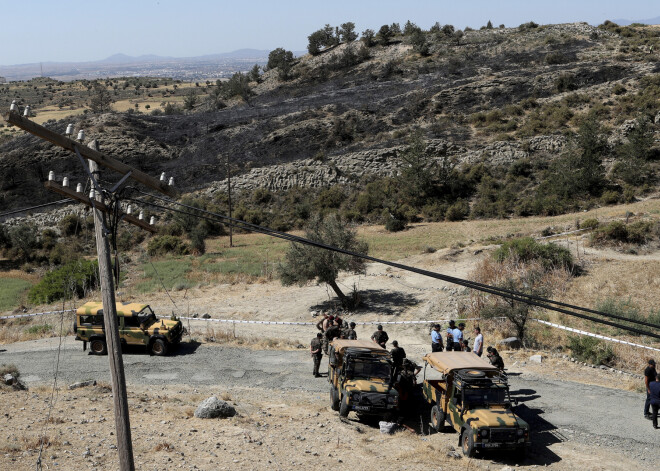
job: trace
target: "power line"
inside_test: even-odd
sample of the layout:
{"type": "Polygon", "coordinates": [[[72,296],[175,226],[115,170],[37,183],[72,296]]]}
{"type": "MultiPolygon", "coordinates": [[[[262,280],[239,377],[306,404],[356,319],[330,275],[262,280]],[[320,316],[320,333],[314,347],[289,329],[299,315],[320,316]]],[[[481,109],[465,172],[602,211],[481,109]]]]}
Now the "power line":
{"type": "Polygon", "coordinates": [[[660,339],[660,335],[578,313],[573,311],[576,310],[595,314],[611,319],[615,319],[634,324],[660,329],[660,326],[652,323],[627,318],[595,310],[506,289],[458,278],[405,265],[350,251],[275,230],[204,210],[134,189],[134,190],[147,196],[213,216],[209,217],[160,205],[139,199],[126,198],[127,200],[149,205],[168,211],[172,211],[217,222],[218,218],[236,227],[299,243],[356,257],[427,276],[509,299],[513,301],[520,302],[587,320],[660,339]],[[573,310],[563,309],[568,307],[573,310]]]}
{"type": "Polygon", "coordinates": [[[63,199],[65,200],[54,201],[56,202],[47,203],[31,207],[16,210],[0,214],[0,218],[14,214],[25,212],[49,206],[59,204],[69,203],[73,202],[69,199],[63,199]]]}

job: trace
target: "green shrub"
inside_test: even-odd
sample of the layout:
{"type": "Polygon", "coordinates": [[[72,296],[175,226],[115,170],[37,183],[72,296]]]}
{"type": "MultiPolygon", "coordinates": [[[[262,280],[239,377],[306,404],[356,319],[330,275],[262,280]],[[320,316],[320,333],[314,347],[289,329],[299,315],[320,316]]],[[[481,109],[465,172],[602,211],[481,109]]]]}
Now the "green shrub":
{"type": "Polygon", "coordinates": [[[569,336],[569,348],[578,360],[598,365],[605,364],[611,364],[615,357],[614,353],[611,347],[600,340],[596,338],[587,336],[569,336]]]}
{"type": "Polygon", "coordinates": [[[590,230],[594,230],[598,228],[600,224],[597,218],[589,218],[580,224],[580,228],[590,230]]]}
{"type": "Polygon", "coordinates": [[[170,253],[177,255],[182,255],[189,254],[190,250],[187,244],[178,237],[174,236],[164,235],[162,236],[154,236],[149,242],[147,246],[147,251],[149,255],[162,255],[170,253]]]}
{"type": "Polygon", "coordinates": [[[385,229],[390,232],[396,232],[404,230],[406,227],[406,220],[396,217],[388,217],[385,224],[385,229]]]}
{"type": "MultiPolygon", "coordinates": [[[[631,299],[623,300],[608,298],[596,303],[596,309],[605,313],[629,319],[632,321],[646,321],[638,306],[633,303],[631,299]]],[[[639,324],[628,323],[624,321],[614,320],[622,325],[640,329],[639,324]]],[[[638,336],[639,334],[620,329],[617,333],[622,334],[638,336]]]]}
{"type": "Polygon", "coordinates": [[[28,294],[28,299],[34,303],[48,303],[59,300],[72,298],[72,294],[82,299],[90,290],[98,289],[98,261],[80,260],[67,263],[67,264],[46,274],[39,283],[32,287],[28,294]]]}
{"type": "Polygon", "coordinates": [[[601,197],[601,202],[606,205],[613,205],[618,203],[620,198],[620,194],[618,192],[609,190],[603,193],[601,197]]]}
{"type": "Polygon", "coordinates": [[[529,236],[524,238],[514,239],[504,243],[495,251],[494,256],[498,262],[503,262],[508,259],[514,257],[523,262],[537,260],[542,262],[546,269],[559,268],[570,270],[574,268],[573,258],[569,250],[554,243],[540,244],[529,236]]]}
{"type": "Polygon", "coordinates": [[[434,202],[436,203],[428,204],[423,206],[421,211],[423,216],[425,220],[432,222],[437,222],[444,221],[448,207],[449,206],[445,203],[434,202]]]}
{"type": "Polygon", "coordinates": [[[42,335],[50,332],[53,330],[51,325],[47,324],[37,324],[39,325],[34,325],[27,328],[25,330],[26,333],[34,335],[42,335]]]}
{"type": "Polygon", "coordinates": [[[84,224],[82,220],[75,214],[68,214],[59,221],[58,226],[63,236],[70,236],[75,235],[82,229],[84,224]]]}
{"type": "Polygon", "coordinates": [[[611,221],[608,225],[604,227],[599,229],[595,234],[594,232],[594,237],[596,240],[600,239],[604,239],[622,242],[626,242],[628,237],[628,233],[627,226],[621,221],[611,221]]]}
{"type": "Polygon", "coordinates": [[[448,207],[445,216],[447,221],[459,221],[464,219],[468,216],[469,212],[469,204],[465,201],[459,201],[448,207]]]}
{"type": "Polygon", "coordinates": [[[653,239],[653,238],[657,233],[658,224],[651,221],[638,221],[627,225],[628,237],[628,242],[635,244],[643,244],[653,239]]]}

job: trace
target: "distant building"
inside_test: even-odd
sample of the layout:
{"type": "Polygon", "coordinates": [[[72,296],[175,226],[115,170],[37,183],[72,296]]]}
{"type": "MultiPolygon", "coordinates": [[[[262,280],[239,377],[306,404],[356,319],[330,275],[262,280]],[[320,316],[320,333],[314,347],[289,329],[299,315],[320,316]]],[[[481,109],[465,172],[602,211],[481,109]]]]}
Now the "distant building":
{"type": "Polygon", "coordinates": [[[0,83],[7,83],[7,81],[5,77],[0,76],[0,83]]]}

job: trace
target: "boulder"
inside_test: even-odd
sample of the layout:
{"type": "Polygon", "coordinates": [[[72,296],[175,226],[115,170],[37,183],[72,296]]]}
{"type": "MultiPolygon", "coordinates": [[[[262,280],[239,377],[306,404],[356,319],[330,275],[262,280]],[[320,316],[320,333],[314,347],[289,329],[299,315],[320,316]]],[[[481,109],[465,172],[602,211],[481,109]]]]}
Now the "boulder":
{"type": "Polygon", "coordinates": [[[77,382],[70,385],[68,387],[70,390],[89,386],[94,386],[97,384],[96,380],[86,380],[88,381],[77,382]]]}
{"type": "Polygon", "coordinates": [[[200,403],[193,415],[198,418],[214,418],[221,417],[223,418],[232,417],[237,414],[235,408],[226,402],[221,400],[214,396],[213,396],[200,403]]]}
{"type": "Polygon", "coordinates": [[[529,361],[535,363],[542,363],[542,355],[538,354],[537,355],[533,355],[529,357],[529,361]]]}
{"type": "Polygon", "coordinates": [[[498,345],[505,346],[512,349],[517,349],[521,347],[521,343],[519,339],[516,337],[510,337],[505,339],[504,339],[497,342],[498,345]]]}
{"type": "Polygon", "coordinates": [[[8,373],[9,374],[5,374],[3,378],[5,384],[8,385],[13,385],[16,380],[16,379],[13,375],[8,373]]]}

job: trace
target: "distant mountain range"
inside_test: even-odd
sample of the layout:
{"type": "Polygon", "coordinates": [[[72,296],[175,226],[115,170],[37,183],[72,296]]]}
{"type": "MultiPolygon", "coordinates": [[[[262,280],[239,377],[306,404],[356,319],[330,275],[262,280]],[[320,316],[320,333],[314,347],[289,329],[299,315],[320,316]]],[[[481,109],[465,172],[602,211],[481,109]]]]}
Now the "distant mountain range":
{"type": "Polygon", "coordinates": [[[622,26],[627,26],[634,23],[653,25],[660,24],[660,16],[654,18],[643,20],[631,20],[621,19],[611,20],[615,23],[622,26]]]}
{"type": "MultiPolygon", "coordinates": [[[[189,80],[226,77],[238,71],[248,71],[254,64],[265,65],[270,51],[253,49],[241,49],[230,52],[191,57],[176,57],[152,55],[131,56],[119,53],[98,61],[78,62],[48,62],[0,66],[0,75],[10,81],[25,80],[43,76],[63,80],[90,79],[123,76],[151,76],[168,77],[189,80]]],[[[294,52],[297,56],[303,52],[294,52]]]]}

